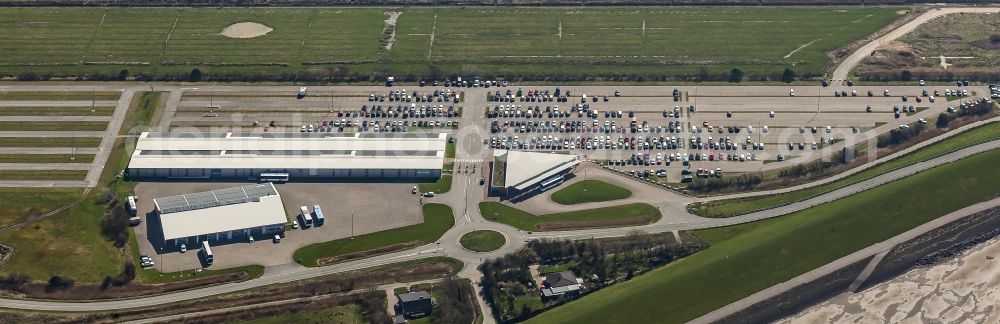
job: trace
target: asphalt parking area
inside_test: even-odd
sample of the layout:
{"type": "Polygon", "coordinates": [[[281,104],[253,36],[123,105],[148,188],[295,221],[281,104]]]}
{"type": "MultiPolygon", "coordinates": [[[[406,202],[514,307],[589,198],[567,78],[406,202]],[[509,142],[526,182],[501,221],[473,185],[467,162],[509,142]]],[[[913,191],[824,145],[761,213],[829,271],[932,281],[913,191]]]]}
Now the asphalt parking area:
{"type": "MultiPolygon", "coordinates": [[[[323,226],[288,230],[280,243],[273,243],[270,238],[256,238],[254,243],[236,242],[212,247],[216,262],[211,267],[220,269],[255,264],[268,266],[291,263],[293,253],[304,245],[350,237],[352,233],[352,217],[354,234],[358,235],[416,224],[423,221],[418,196],[411,194],[412,183],[289,183],[276,185],[290,222],[296,219],[299,212],[299,206],[320,204],[327,221],[323,226]]],[[[239,186],[246,183],[228,182],[142,182],[136,186],[135,193],[139,197],[138,206],[143,223],[134,228],[138,240],[140,252],[153,257],[157,269],[163,272],[170,272],[200,268],[202,266],[195,248],[180,254],[176,247],[159,245],[150,241],[150,236],[156,240],[158,227],[155,217],[147,217],[149,212],[153,210],[153,198],[239,186]]]]}

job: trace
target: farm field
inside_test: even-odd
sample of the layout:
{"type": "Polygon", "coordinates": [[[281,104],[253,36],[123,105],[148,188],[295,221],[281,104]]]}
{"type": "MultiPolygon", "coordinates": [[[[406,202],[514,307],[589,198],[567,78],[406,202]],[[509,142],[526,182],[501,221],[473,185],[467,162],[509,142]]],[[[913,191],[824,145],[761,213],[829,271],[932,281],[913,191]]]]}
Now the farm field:
{"type": "Polygon", "coordinates": [[[325,77],[336,73],[418,75],[452,74],[499,75],[619,75],[650,72],[695,74],[705,72],[723,74],[736,67],[749,73],[776,74],[792,66],[800,75],[820,73],[829,63],[826,52],[869,34],[898,17],[899,8],[607,8],[403,8],[394,27],[386,23],[387,9],[373,8],[0,8],[0,63],[7,73],[51,73],[56,75],[100,73],[115,77],[122,68],[132,73],[184,76],[195,67],[206,73],[249,74],[304,72],[325,77]],[[274,29],[261,37],[231,38],[219,33],[229,25],[240,22],[256,22],[274,29]]]}
{"type": "Polygon", "coordinates": [[[584,323],[685,322],[775,284],[785,281],[870,245],[884,240],[938,217],[975,203],[995,198],[1000,188],[998,174],[985,174],[981,172],[1000,162],[1000,151],[990,151],[935,168],[846,198],[773,219],[741,225],[695,231],[696,235],[710,243],[708,249],[631,280],[597,292],[535,317],[528,323],[544,323],[558,321],[584,323]],[[660,311],[647,312],[654,306],[660,311]]]}

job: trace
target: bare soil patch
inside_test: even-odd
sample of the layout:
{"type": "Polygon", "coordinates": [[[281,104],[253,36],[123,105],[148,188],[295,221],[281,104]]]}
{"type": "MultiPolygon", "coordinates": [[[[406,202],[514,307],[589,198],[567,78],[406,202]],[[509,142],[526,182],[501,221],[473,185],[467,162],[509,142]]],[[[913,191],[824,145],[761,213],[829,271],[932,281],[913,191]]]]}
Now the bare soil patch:
{"type": "Polygon", "coordinates": [[[254,22],[239,22],[226,27],[220,34],[221,35],[231,38],[238,38],[242,39],[259,37],[267,34],[274,29],[262,24],[254,22]]]}

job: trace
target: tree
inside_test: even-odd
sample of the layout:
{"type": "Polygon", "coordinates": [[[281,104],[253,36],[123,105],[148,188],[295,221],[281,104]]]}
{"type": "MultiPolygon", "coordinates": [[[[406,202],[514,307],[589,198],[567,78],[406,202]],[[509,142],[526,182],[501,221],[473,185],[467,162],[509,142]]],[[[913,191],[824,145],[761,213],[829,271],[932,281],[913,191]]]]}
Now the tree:
{"type": "Polygon", "coordinates": [[[900,80],[903,81],[908,81],[912,80],[912,73],[908,70],[903,70],[900,74],[900,80]]]}
{"type": "Polygon", "coordinates": [[[737,83],[741,82],[744,77],[744,72],[739,69],[735,68],[731,70],[728,81],[731,83],[737,83]]]}
{"type": "Polygon", "coordinates": [[[790,68],[786,68],[783,73],[781,77],[781,81],[786,83],[790,83],[794,81],[796,76],[795,72],[791,69],[790,68]]]}
{"type": "Polygon", "coordinates": [[[129,72],[127,69],[121,69],[117,77],[117,80],[122,81],[126,80],[128,78],[129,72]]]}
{"type": "Polygon", "coordinates": [[[950,118],[951,118],[948,114],[944,113],[941,113],[938,118],[936,122],[936,126],[939,128],[947,128],[950,122],[950,118]]]}
{"type": "Polygon", "coordinates": [[[197,82],[201,80],[202,78],[202,73],[199,68],[195,68],[191,70],[188,81],[193,82],[197,82]]]}

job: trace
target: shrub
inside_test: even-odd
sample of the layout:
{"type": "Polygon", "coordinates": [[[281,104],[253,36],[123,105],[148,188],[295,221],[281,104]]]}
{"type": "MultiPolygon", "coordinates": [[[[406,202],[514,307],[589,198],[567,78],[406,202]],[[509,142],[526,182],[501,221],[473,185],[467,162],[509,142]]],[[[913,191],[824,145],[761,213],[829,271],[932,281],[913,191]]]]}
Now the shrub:
{"type": "Polygon", "coordinates": [[[947,128],[951,118],[948,114],[944,113],[941,113],[938,118],[936,122],[936,126],[939,128],[947,128]]]}
{"type": "Polygon", "coordinates": [[[731,70],[728,81],[731,83],[737,83],[741,82],[744,76],[744,72],[739,69],[735,68],[731,70]]]}
{"type": "Polygon", "coordinates": [[[782,74],[781,79],[781,81],[786,83],[790,83],[794,81],[796,76],[795,72],[789,68],[786,68],[782,74]]]}
{"type": "Polygon", "coordinates": [[[202,78],[202,73],[199,68],[196,68],[192,69],[189,76],[188,81],[193,82],[197,82],[201,80],[202,78]]]}
{"type": "Polygon", "coordinates": [[[59,290],[64,290],[70,288],[74,285],[74,281],[72,278],[55,275],[49,278],[48,283],[45,288],[45,292],[53,292],[59,290]]]}

